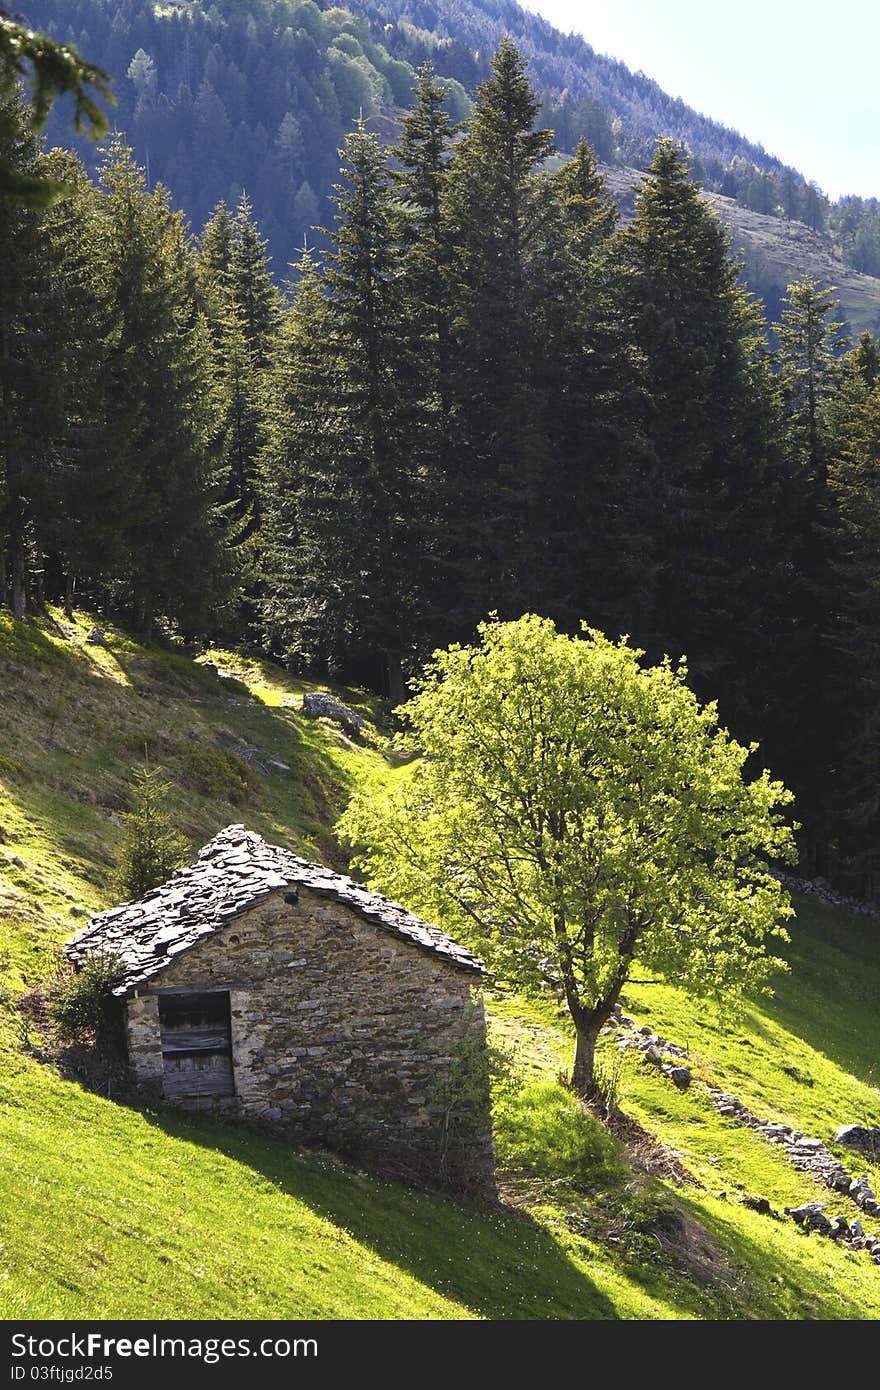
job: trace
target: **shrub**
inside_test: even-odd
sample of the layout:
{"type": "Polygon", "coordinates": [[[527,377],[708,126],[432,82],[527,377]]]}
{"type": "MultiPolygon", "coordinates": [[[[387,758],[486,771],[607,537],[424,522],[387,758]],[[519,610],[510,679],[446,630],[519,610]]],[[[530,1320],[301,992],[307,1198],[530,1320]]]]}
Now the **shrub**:
{"type": "Polygon", "coordinates": [[[237,806],[246,803],[251,797],[255,785],[253,773],[244,760],[233,752],[204,746],[196,746],[187,750],[183,758],[188,781],[197,791],[206,796],[221,798],[237,806]]]}
{"type": "Polygon", "coordinates": [[[623,1179],[627,1171],[615,1139],[570,1090],[554,1082],[537,1082],[514,1085],[506,1084],[497,1090],[494,1109],[494,1131],[499,1167],[528,1172],[538,1177],[569,1180],[579,1186],[604,1187],[614,1186],[623,1179]]]}
{"type": "Polygon", "coordinates": [[[58,1041],[65,1045],[93,1045],[102,1050],[119,1050],[121,1043],[121,1010],[118,1000],[109,992],[122,973],[123,965],[120,957],[110,952],[98,952],[88,957],[80,969],[57,974],[48,990],[48,1014],[58,1041]]]}

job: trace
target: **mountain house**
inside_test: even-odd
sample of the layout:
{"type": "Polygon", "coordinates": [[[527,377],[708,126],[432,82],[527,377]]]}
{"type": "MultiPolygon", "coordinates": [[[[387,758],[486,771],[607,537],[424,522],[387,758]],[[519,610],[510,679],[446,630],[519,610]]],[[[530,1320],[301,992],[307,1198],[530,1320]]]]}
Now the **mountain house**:
{"type": "Polygon", "coordinates": [[[474,992],[485,972],[480,961],[438,928],[352,880],[271,845],[239,824],[224,829],[202,849],[194,863],[139,900],[97,915],[65,948],[75,968],[96,951],[118,955],[122,971],[113,991],[123,1007],[129,1062],[138,1089],[173,1106],[244,1119],[295,1140],[336,1150],[384,1173],[487,1195],[494,1192],[492,1136],[485,1062],[485,1025],[481,1001],[474,992]]]}

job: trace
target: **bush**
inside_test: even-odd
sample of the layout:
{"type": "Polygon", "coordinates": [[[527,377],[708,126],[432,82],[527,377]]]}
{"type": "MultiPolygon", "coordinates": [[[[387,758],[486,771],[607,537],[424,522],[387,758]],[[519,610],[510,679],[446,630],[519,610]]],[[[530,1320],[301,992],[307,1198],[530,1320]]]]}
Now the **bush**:
{"type": "Polygon", "coordinates": [[[245,804],[251,797],[254,786],[253,774],[245,761],[234,752],[203,746],[194,746],[183,755],[189,783],[204,796],[221,798],[237,806],[245,804]]]}
{"type": "Polygon", "coordinates": [[[553,1081],[502,1086],[496,1094],[494,1110],[494,1129],[498,1164],[502,1168],[528,1172],[538,1177],[569,1180],[581,1187],[610,1187],[618,1184],[628,1173],[617,1142],[571,1091],[553,1081]]]}
{"type": "Polygon", "coordinates": [[[122,975],[123,963],[120,957],[111,952],[97,952],[87,958],[80,970],[57,974],[48,991],[48,1014],[58,1041],[67,1046],[78,1044],[97,1047],[101,1050],[121,1050],[121,1008],[119,1002],[109,991],[122,975]]]}

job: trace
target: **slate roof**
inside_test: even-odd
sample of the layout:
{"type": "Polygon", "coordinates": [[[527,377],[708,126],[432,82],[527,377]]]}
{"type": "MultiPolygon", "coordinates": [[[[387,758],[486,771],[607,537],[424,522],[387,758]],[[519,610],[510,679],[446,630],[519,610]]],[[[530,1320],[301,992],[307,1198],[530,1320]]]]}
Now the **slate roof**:
{"type": "Polygon", "coordinates": [[[382,927],[400,939],[434,953],[452,966],[484,974],[486,969],[476,957],[435,926],[349,878],[269,844],[240,824],[225,828],[201,850],[196,861],[141,898],[97,915],[64,948],[75,965],[95,951],[113,952],[123,959],[126,971],[112,993],[123,997],[146,983],[172,963],[173,959],[280,889],[302,887],[344,903],[368,921],[382,927]]]}

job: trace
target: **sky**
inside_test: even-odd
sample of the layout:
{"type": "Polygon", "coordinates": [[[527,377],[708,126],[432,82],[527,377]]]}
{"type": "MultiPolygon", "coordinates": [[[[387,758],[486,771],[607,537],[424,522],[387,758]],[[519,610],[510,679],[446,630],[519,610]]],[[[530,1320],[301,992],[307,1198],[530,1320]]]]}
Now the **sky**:
{"type": "Polygon", "coordinates": [[[701,112],[732,127],[797,169],[835,199],[848,193],[880,198],[880,0],[739,0],[724,5],[717,0],[520,0],[524,7],[537,12],[563,31],[581,33],[596,51],[621,59],[633,72],[641,69],[673,97],[678,96],[701,112]]]}

